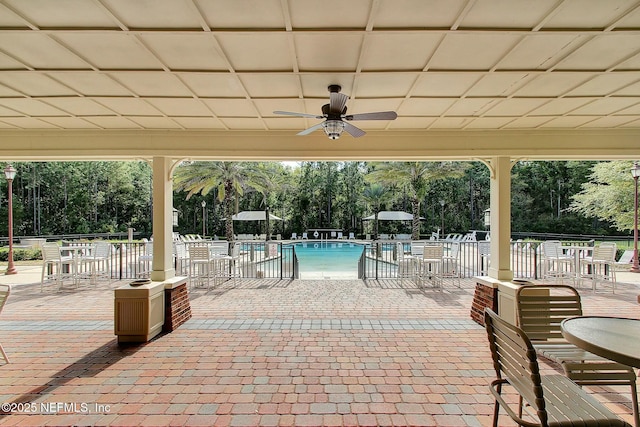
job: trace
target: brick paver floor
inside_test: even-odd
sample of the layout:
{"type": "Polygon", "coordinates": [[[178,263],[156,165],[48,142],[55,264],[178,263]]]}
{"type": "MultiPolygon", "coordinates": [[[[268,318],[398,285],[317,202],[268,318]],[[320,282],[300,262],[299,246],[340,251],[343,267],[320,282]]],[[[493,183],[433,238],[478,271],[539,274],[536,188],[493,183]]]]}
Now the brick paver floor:
{"type": "MultiPolygon", "coordinates": [[[[40,293],[39,284],[17,284],[0,318],[0,339],[12,362],[0,367],[0,401],[9,406],[11,414],[0,416],[0,425],[96,425],[355,426],[490,426],[493,406],[487,385],[493,375],[484,329],[469,319],[474,283],[468,280],[459,288],[419,290],[409,283],[317,280],[299,281],[242,280],[209,290],[190,291],[193,318],[172,333],[163,335],[146,344],[119,346],[113,332],[113,289],[123,283],[40,293]]],[[[620,282],[616,294],[582,291],[585,313],[617,315],[640,318],[640,306],[636,301],[640,285],[620,282]]],[[[587,389],[625,420],[632,421],[628,386],[587,389]]],[[[512,425],[504,414],[500,425],[512,425]]],[[[552,366],[543,365],[544,371],[554,371],[552,366]]]]}

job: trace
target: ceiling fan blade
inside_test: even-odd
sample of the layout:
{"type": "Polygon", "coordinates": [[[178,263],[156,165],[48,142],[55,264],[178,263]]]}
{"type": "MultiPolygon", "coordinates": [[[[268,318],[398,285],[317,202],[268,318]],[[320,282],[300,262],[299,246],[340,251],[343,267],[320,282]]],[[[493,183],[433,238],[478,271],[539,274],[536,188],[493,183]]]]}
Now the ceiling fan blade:
{"type": "Polygon", "coordinates": [[[365,135],[367,133],[366,132],[359,128],[349,123],[345,122],[344,123],[345,125],[344,130],[349,133],[352,137],[357,138],[365,135]]]}
{"type": "Polygon", "coordinates": [[[302,117],[314,118],[318,119],[322,119],[325,117],[312,114],[294,112],[280,111],[273,111],[274,114],[291,116],[302,117]]]}
{"type": "Polygon", "coordinates": [[[343,118],[346,120],[395,120],[397,117],[397,113],[393,111],[385,111],[379,112],[366,113],[347,115],[343,118]]]}
{"type": "Polygon", "coordinates": [[[322,123],[319,123],[298,133],[297,135],[307,135],[317,130],[322,128],[322,123]]]}
{"type": "Polygon", "coordinates": [[[342,114],[349,98],[348,96],[339,92],[330,92],[330,107],[329,112],[333,114],[342,114]]]}

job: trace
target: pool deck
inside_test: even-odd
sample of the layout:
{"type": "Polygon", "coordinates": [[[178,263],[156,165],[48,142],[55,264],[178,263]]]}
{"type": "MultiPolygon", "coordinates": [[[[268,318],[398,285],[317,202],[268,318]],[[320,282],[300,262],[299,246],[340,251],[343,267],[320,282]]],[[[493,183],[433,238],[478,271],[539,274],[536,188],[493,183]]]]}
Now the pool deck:
{"type": "MultiPolygon", "coordinates": [[[[360,426],[490,426],[493,405],[487,385],[494,375],[484,329],[471,320],[469,314],[475,282],[464,279],[462,288],[418,289],[408,281],[310,280],[280,281],[248,279],[225,283],[214,289],[189,291],[193,318],[170,334],[162,335],[147,344],[119,346],[113,332],[113,289],[124,283],[114,283],[57,292],[51,289],[40,293],[40,267],[20,267],[18,276],[0,276],[0,283],[13,283],[12,294],[0,317],[0,340],[12,363],[0,366],[0,400],[18,409],[9,415],[0,415],[0,425],[99,425],[360,426]]],[[[585,314],[615,315],[640,318],[640,275],[619,272],[616,294],[581,289],[585,314]]],[[[627,422],[632,422],[629,387],[585,387],[627,422]]],[[[545,373],[558,372],[542,362],[545,373]]],[[[503,414],[500,425],[513,425],[503,414]]]]}

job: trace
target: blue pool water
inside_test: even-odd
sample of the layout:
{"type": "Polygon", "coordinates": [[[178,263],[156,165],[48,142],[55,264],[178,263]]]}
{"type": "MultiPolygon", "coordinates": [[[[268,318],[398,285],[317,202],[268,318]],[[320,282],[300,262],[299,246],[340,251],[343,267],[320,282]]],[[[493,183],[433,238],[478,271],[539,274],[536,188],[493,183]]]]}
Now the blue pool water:
{"type": "Polygon", "coordinates": [[[300,279],[315,278],[352,278],[357,279],[358,267],[358,261],[364,249],[364,245],[347,242],[308,242],[295,244],[295,250],[299,263],[300,279]]]}

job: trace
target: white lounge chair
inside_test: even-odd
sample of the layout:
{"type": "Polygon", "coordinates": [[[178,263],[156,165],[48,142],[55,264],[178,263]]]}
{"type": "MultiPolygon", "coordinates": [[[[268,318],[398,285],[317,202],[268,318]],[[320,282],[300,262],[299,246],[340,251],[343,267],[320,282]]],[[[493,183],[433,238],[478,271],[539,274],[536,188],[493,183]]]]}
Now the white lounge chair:
{"type": "Polygon", "coordinates": [[[297,240],[298,236],[297,238],[297,233],[295,232],[294,231],[291,235],[291,240],[297,240]]]}
{"type": "Polygon", "coordinates": [[[353,232],[349,232],[348,239],[351,240],[355,240],[355,236],[353,232]]]}
{"type": "Polygon", "coordinates": [[[303,240],[308,240],[308,234],[307,232],[303,232],[302,237],[303,240]]]}

